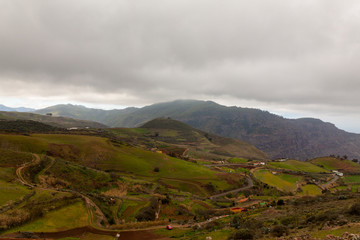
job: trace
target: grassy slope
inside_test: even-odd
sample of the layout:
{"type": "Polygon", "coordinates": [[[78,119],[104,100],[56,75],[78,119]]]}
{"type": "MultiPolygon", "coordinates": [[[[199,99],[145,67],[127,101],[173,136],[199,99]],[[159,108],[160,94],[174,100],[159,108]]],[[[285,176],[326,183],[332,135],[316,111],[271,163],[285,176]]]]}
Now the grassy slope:
{"type": "Polygon", "coordinates": [[[21,185],[16,184],[7,182],[6,181],[0,180],[0,206],[10,202],[11,201],[16,201],[20,199],[31,192],[30,190],[29,190],[25,187],[21,185]]]}
{"type": "Polygon", "coordinates": [[[318,158],[311,160],[312,163],[323,166],[325,169],[332,170],[341,170],[347,172],[356,173],[360,173],[360,165],[353,162],[349,160],[343,160],[335,158],[329,157],[321,157],[323,158],[318,158]]]}
{"type": "MultiPolygon", "coordinates": [[[[28,162],[32,160],[32,156],[30,153],[14,151],[15,150],[1,149],[0,147],[0,166],[17,166],[22,164],[26,162],[28,162]]],[[[1,140],[1,135],[0,138],[1,140]]]]}
{"type": "Polygon", "coordinates": [[[86,208],[83,203],[80,201],[75,203],[57,210],[46,213],[42,218],[29,223],[17,228],[12,229],[8,232],[24,231],[39,232],[47,232],[58,231],[80,227],[88,225],[88,214],[86,208]]]}
{"type": "Polygon", "coordinates": [[[263,182],[269,185],[277,188],[283,191],[287,192],[291,192],[296,190],[296,183],[301,180],[301,177],[285,174],[279,174],[275,175],[270,172],[270,171],[262,169],[255,171],[254,176],[258,179],[263,182]]]}
{"type": "Polygon", "coordinates": [[[305,162],[294,160],[289,160],[285,162],[272,162],[268,164],[273,167],[278,168],[286,169],[294,171],[299,171],[312,173],[329,172],[329,170],[325,169],[324,169],[309,162],[305,162]]]}
{"type": "Polygon", "coordinates": [[[217,176],[215,172],[207,168],[193,163],[170,157],[166,155],[143,150],[142,149],[126,146],[113,146],[108,139],[99,137],[73,135],[53,134],[35,134],[30,136],[14,135],[0,135],[0,143],[13,149],[17,149],[21,151],[40,153],[53,149],[55,154],[64,159],[77,162],[87,166],[94,167],[104,170],[110,170],[126,172],[134,174],[158,178],[173,178],[185,180],[195,180],[218,181],[218,185],[225,188],[229,186],[217,176]],[[159,167],[160,172],[154,173],[154,167],[159,167]]]}

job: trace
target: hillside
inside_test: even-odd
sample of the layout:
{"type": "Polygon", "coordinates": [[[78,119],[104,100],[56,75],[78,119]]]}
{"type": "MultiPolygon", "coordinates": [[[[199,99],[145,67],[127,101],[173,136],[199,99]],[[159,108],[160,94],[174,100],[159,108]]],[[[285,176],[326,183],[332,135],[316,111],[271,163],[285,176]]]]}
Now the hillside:
{"type": "Polygon", "coordinates": [[[236,107],[226,107],[210,101],[182,100],[155,104],[138,109],[134,108],[130,108],[122,110],[113,110],[109,111],[89,109],[84,107],[69,105],[60,105],[37,112],[45,112],[49,110],[57,114],[64,116],[71,116],[75,118],[91,119],[113,127],[132,127],[139,126],[152,119],[159,117],[170,117],[188,124],[193,127],[211,133],[226,137],[236,138],[250,143],[266,153],[272,158],[294,158],[303,160],[320,156],[327,156],[331,154],[338,155],[347,155],[351,158],[360,158],[360,135],[346,132],[337,128],[332,123],[326,123],[320,120],[308,118],[298,119],[287,119],[265,111],[255,109],[236,107]]]}
{"type": "Polygon", "coordinates": [[[65,128],[70,128],[74,127],[83,128],[87,127],[92,128],[105,128],[106,126],[100,123],[89,121],[74,119],[66,117],[58,117],[42,115],[33,113],[17,112],[1,112],[0,110],[0,120],[29,120],[38,122],[46,124],[54,127],[65,128]]]}
{"type": "Polygon", "coordinates": [[[63,129],[46,124],[30,120],[0,120],[0,132],[22,133],[45,133],[59,131],[63,130],[63,129]]]}
{"type": "Polygon", "coordinates": [[[109,129],[109,131],[114,134],[125,142],[137,144],[141,143],[149,148],[157,148],[163,152],[173,156],[196,159],[211,160],[222,160],[234,157],[238,157],[250,159],[266,159],[267,155],[252,145],[237,139],[225,138],[214,134],[210,134],[192,127],[179,121],[168,118],[158,118],[145,123],[141,128],[129,129],[109,129]]]}

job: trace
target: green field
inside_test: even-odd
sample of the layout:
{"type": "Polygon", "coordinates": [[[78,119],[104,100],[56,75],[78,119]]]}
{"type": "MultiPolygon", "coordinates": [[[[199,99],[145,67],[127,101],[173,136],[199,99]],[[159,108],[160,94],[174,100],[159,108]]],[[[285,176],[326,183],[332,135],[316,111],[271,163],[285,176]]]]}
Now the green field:
{"type": "Polygon", "coordinates": [[[302,178],[297,176],[286,174],[278,174],[274,175],[269,171],[264,169],[260,169],[256,171],[255,170],[254,176],[261,181],[269,185],[277,188],[282,191],[287,192],[291,192],[295,191],[297,186],[297,182],[302,180],[302,178]]]}
{"type": "Polygon", "coordinates": [[[232,163],[246,163],[250,160],[243,158],[231,158],[227,160],[229,161],[227,162],[232,163]]]}
{"type": "Polygon", "coordinates": [[[305,162],[294,160],[289,160],[285,162],[271,162],[267,165],[269,165],[275,168],[287,169],[288,170],[305,172],[312,173],[317,173],[324,172],[328,173],[330,171],[329,170],[322,168],[313,164],[309,162],[305,162]]]}
{"type": "Polygon", "coordinates": [[[85,206],[83,202],[79,201],[71,205],[47,213],[41,218],[32,222],[26,224],[20,227],[14,228],[9,231],[10,232],[22,231],[39,232],[53,232],[65,230],[74,228],[78,227],[87,226],[89,223],[89,218],[88,213],[85,206]]]}

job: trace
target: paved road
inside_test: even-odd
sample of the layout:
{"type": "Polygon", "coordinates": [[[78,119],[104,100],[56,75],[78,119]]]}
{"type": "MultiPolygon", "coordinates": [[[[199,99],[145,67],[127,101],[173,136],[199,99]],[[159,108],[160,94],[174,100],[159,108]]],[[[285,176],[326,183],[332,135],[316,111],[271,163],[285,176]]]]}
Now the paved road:
{"type": "Polygon", "coordinates": [[[340,177],[334,174],[334,178],[332,179],[328,182],[319,186],[321,189],[327,189],[331,187],[333,183],[335,183],[339,178],[340,177]]]}
{"type": "Polygon", "coordinates": [[[248,185],[244,187],[243,187],[233,190],[218,194],[214,195],[210,197],[211,200],[216,198],[224,196],[230,193],[235,193],[246,190],[254,186],[253,181],[250,177],[247,177],[248,181],[248,185]]]}

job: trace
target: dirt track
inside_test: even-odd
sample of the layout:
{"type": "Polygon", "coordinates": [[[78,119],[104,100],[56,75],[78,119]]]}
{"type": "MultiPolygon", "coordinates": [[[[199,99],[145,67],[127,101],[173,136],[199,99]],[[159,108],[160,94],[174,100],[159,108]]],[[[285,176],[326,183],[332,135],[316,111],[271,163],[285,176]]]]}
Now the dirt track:
{"type": "Polygon", "coordinates": [[[72,229],[64,231],[57,232],[51,233],[35,233],[40,237],[47,238],[51,238],[55,239],[69,237],[77,237],[81,236],[86,233],[91,233],[101,235],[113,236],[115,239],[116,233],[120,233],[120,238],[118,239],[129,240],[165,240],[170,239],[166,237],[162,237],[155,234],[148,230],[128,231],[123,231],[121,232],[102,230],[98,229],[88,226],[89,227],[84,227],[72,229]]]}

